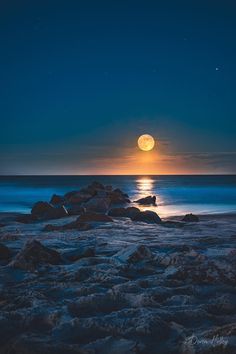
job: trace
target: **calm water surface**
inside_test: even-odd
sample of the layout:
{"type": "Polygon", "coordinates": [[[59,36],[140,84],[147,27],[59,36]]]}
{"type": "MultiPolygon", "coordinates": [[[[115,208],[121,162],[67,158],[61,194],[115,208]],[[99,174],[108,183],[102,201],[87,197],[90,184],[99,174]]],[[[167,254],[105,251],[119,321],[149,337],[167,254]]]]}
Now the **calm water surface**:
{"type": "Polygon", "coordinates": [[[149,208],[158,212],[160,216],[179,215],[189,212],[193,212],[199,214],[236,212],[236,176],[229,175],[227,176],[13,176],[0,176],[0,212],[29,212],[34,202],[41,200],[49,201],[52,193],[63,194],[71,190],[76,190],[87,185],[95,180],[99,181],[105,184],[120,188],[124,191],[129,194],[131,201],[144,196],[154,194],[157,196],[157,207],[149,208]]]}

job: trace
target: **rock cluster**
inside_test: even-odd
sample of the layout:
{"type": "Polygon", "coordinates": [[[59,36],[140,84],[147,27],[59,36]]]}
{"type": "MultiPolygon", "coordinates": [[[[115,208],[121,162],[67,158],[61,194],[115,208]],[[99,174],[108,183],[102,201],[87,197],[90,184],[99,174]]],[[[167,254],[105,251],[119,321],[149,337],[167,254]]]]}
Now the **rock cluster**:
{"type": "Polygon", "coordinates": [[[127,194],[118,189],[113,189],[112,186],[105,186],[98,182],[94,182],[88,186],[77,191],[72,191],[67,193],[63,196],[61,196],[54,194],[51,198],[50,202],[40,201],[34,204],[31,211],[31,214],[21,215],[16,218],[16,221],[23,223],[30,223],[41,220],[58,219],[73,215],[80,215],[86,212],[97,213],[107,213],[108,209],[115,205],[123,205],[131,202],[130,201],[127,194]]]}

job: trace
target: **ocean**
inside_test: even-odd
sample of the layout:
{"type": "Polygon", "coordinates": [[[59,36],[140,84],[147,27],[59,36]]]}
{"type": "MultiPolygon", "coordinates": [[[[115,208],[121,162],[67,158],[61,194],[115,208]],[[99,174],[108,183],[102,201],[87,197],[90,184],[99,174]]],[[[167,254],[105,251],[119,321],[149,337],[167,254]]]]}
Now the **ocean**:
{"type": "Polygon", "coordinates": [[[227,213],[232,213],[236,212],[236,175],[200,175],[176,176],[172,175],[160,176],[146,176],[141,176],[0,176],[0,212],[21,212],[25,213],[30,212],[32,205],[37,201],[49,201],[53,193],[62,195],[67,192],[73,190],[77,190],[96,180],[106,185],[111,185],[116,188],[120,188],[127,193],[132,201],[144,196],[152,194],[157,196],[157,207],[144,208],[155,210],[162,217],[176,215],[181,215],[190,212],[200,214],[227,213]]]}

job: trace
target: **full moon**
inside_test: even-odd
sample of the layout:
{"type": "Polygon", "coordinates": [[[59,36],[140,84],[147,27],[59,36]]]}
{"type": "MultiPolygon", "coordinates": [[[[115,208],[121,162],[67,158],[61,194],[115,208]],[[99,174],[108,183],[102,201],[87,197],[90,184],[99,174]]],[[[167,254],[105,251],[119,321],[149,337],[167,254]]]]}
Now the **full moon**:
{"type": "Polygon", "coordinates": [[[142,134],[138,139],[138,146],[141,150],[145,151],[149,151],[153,149],[155,144],[155,140],[154,139],[151,135],[147,134],[142,134]]]}

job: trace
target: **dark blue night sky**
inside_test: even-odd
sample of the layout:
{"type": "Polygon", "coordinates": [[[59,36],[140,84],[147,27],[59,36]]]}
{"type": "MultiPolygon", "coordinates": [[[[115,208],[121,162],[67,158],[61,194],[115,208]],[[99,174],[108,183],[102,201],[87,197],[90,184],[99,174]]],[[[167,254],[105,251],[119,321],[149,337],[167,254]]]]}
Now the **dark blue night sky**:
{"type": "Polygon", "coordinates": [[[0,142],[0,174],[141,173],[137,168],[139,156],[136,145],[138,135],[148,132],[158,140],[158,148],[146,173],[236,173],[236,90],[236,5],[235,1],[147,1],[9,1],[0,2],[0,35],[1,45],[0,68],[0,115],[1,119],[0,142]]]}

